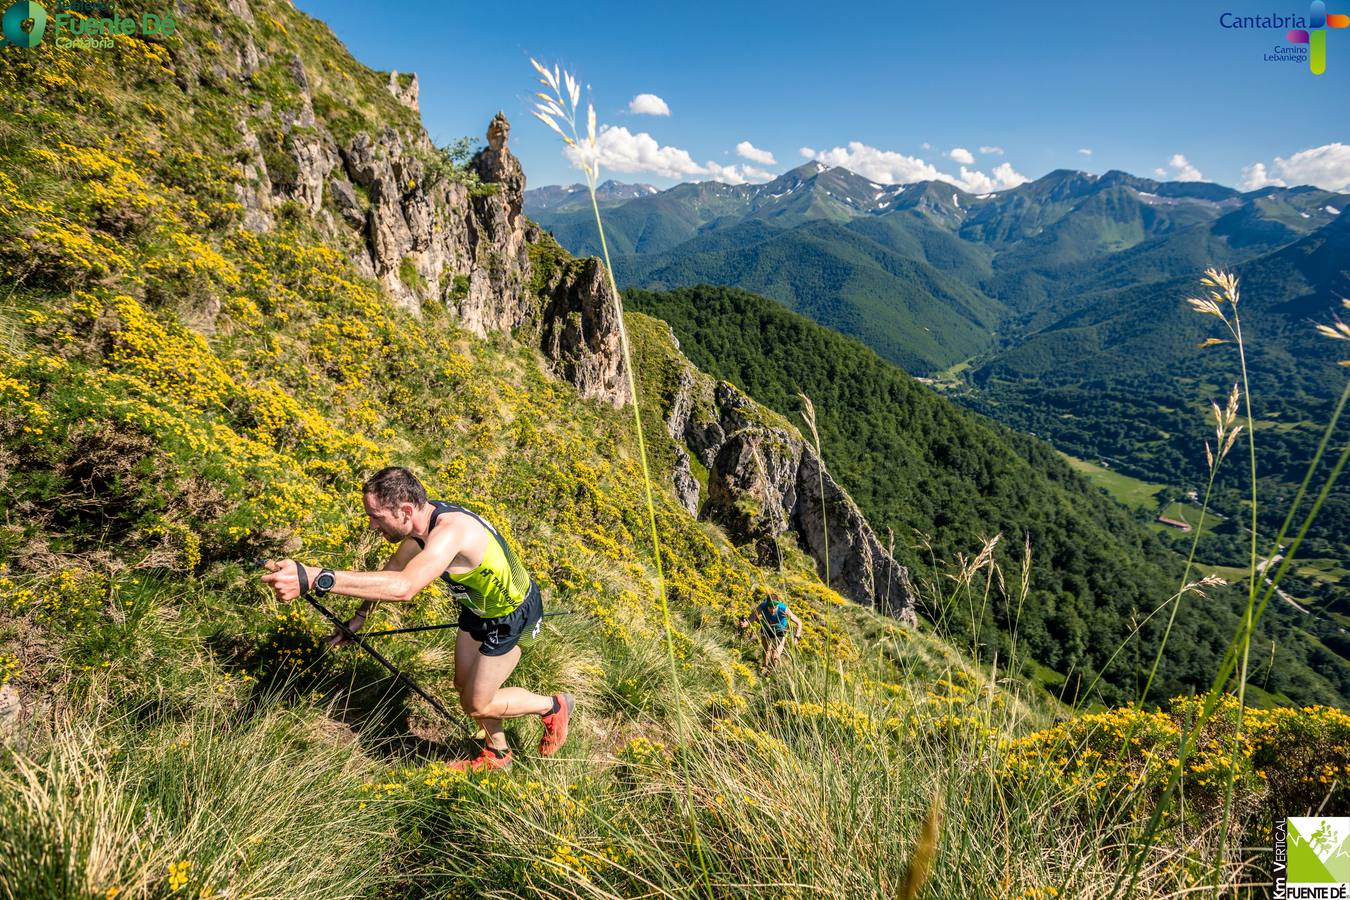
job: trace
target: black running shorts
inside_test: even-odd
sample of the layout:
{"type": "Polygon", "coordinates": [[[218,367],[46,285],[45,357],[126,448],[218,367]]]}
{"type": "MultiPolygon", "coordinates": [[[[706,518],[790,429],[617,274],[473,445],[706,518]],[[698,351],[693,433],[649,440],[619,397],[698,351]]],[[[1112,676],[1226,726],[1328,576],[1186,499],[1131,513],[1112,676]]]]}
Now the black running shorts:
{"type": "Polygon", "coordinates": [[[458,622],[459,629],[469,633],[474,640],[480,643],[479,652],[487,656],[500,656],[509,652],[526,632],[536,629],[543,616],[542,598],[537,584],[533,582],[525,600],[511,613],[495,618],[484,618],[462,605],[458,622]]]}

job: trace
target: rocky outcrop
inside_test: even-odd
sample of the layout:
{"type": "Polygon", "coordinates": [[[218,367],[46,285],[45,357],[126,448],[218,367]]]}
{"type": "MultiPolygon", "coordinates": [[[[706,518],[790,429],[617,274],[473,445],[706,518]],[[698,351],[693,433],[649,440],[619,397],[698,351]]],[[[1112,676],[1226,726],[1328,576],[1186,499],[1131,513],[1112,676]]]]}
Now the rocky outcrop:
{"type": "Polygon", "coordinates": [[[540,320],[540,347],[552,363],[555,374],[573,383],[584,397],[601,400],[616,406],[626,405],[630,396],[620,343],[618,306],[602,263],[593,256],[561,268],[542,286],[546,299],[540,320]]]}
{"type": "Polygon", "coordinates": [[[598,259],[572,261],[530,284],[532,272],[529,247],[543,238],[522,213],[526,179],[521,165],[509,148],[510,122],[499,112],[488,125],[486,146],[468,163],[484,187],[473,191],[458,181],[429,174],[423,159],[436,152],[423,135],[411,147],[397,131],[389,127],[375,137],[359,132],[340,153],[347,178],[331,177],[327,187],[341,219],[353,226],[363,224],[362,263],[404,307],[416,313],[425,302],[443,302],[467,330],[478,335],[521,328],[536,339],[558,375],[574,384],[583,396],[621,406],[629,395],[620,349],[617,304],[598,259]],[[368,196],[368,206],[362,204],[357,186],[368,196]]]}
{"type": "Polygon", "coordinates": [[[329,183],[328,187],[340,214],[353,228],[364,228],[366,217],[366,212],[355,192],[351,183],[344,178],[334,178],[329,183]]]}
{"type": "Polygon", "coordinates": [[[683,446],[676,445],[676,458],[672,474],[673,487],[678,501],[691,515],[697,517],[700,509],[700,485],[692,470],[689,453],[683,446]]]}
{"type": "MultiPolygon", "coordinates": [[[[467,331],[479,335],[520,329],[543,349],[558,375],[574,382],[583,395],[620,405],[628,399],[613,296],[595,262],[566,266],[531,285],[530,245],[542,236],[523,214],[526,175],[509,147],[510,124],[500,111],[488,124],[486,145],[466,165],[453,163],[404,109],[417,113],[420,87],[416,74],[389,72],[385,86],[389,94],[359,98],[376,107],[379,126],[334,138],[338,120],[316,115],[314,92],[331,73],[308,71],[299,53],[268,57],[246,27],[233,40],[228,22],[219,21],[216,30],[218,44],[231,49],[204,57],[185,47],[194,64],[180,67],[181,86],[188,91],[194,69],[217,81],[257,86],[255,105],[240,113],[234,194],[242,209],[242,226],[257,232],[274,231],[283,203],[299,204],[329,244],[345,251],[361,273],[377,281],[397,304],[417,316],[426,304],[444,304],[467,331]]],[[[247,0],[227,0],[226,9],[246,25],[256,22],[247,0]]],[[[319,109],[334,108],[331,94],[319,109]]]]}
{"type": "Polygon", "coordinates": [[[491,193],[477,193],[470,197],[468,244],[471,266],[468,294],[457,306],[460,317],[470,329],[483,331],[509,329],[526,322],[531,314],[529,300],[524,293],[530,270],[523,202],[526,181],[521,165],[508,148],[510,125],[499,111],[488,126],[487,145],[474,156],[469,165],[483,183],[495,186],[491,193]]]}
{"type": "Polygon", "coordinates": [[[23,703],[18,690],[13,684],[0,685],[0,746],[12,746],[17,743],[22,732],[23,716],[23,703]]]}
{"type": "Polygon", "coordinates": [[[387,86],[391,95],[403,105],[414,111],[419,111],[419,84],[416,73],[410,75],[408,83],[404,84],[397,70],[390,72],[389,82],[387,86]]]}
{"type": "Polygon", "coordinates": [[[271,182],[257,134],[245,126],[242,131],[243,160],[240,164],[240,179],[234,183],[235,197],[243,208],[243,227],[256,232],[269,232],[273,227],[271,182]]]}
{"type": "MultiPolygon", "coordinates": [[[[356,134],[340,152],[345,171],[352,184],[363,188],[370,201],[364,217],[364,241],[359,250],[366,254],[375,277],[398,303],[413,312],[420,311],[423,300],[432,299],[430,286],[437,285],[443,271],[456,268],[455,240],[458,236],[453,222],[444,220],[422,185],[423,167],[405,145],[402,135],[392,127],[386,127],[376,137],[364,132],[356,134]]],[[[358,217],[358,210],[343,211],[343,218],[353,222],[358,217]]]]}
{"type": "Polygon", "coordinates": [[[364,252],[370,269],[392,297],[411,312],[419,312],[424,302],[446,303],[466,329],[481,336],[493,331],[514,329],[528,321],[532,312],[523,291],[530,269],[522,209],[525,180],[519,164],[506,145],[509,126],[499,113],[488,130],[489,144],[470,164],[488,187],[474,192],[442,171],[428,171],[427,161],[434,160],[439,152],[422,133],[410,142],[394,128],[384,128],[377,137],[358,132],[341,152],[346,176],[370,198],[367,210],[340,178],[330,182],[330,189],[342,218],[353,224],[364,216],[364,252]]]}
{"type": "Polygon", "coordinates": [[[791,531],[799,545],[815,560],[819,574],[824,578],[828,536],[829,585],[843,596],[910,624],[916,622],[915,597],[907,569],[896,562],[875,536],[858,507],[822,465],[815,452],[796,429],[727,382],[716,382],[684,361],[665,421],[669,433],[681,446],[673,479],[677,496],[690,512],[721,526],[736,544],[755,544],[760,565],[777,565],[778,537],[791,531]],[[708,472],[706,497],[699,497],[699,485],[689,465],[689,453],[695,454],[708,472]]]}
{"type": "Polygon", "coordinates": [[[797,502],[792,517],[798,539],[815,560],[825,558],[827,534],[832,588],[857,602],[865,602],[882,612],[912,624],[916,621],[914,592],[907,569],[896,562],[878,540],[863,516],[846,492],[824,471],[822,501],[821,482],[822,464],[812,448],[806,445],[797,472],[797,502]]]}
{"type": "MultiPolygon", "coordinates": [[[[298,88],[298,110],[285,110],[278,113],[283,135],[280,151],[289,157],[288,174],[293,169],[294,174],[289,176],[283,185],[273,182],[281,199],[297,201],[313,217],[322,218],[324,190],[327,180],[339,161],[336,143],[327,129],[322,127],[316,118],[311,99],[309,79],[300,56],[292,54],[287,69],[298,88]]],[[[328,222],[328,230],[332,231],[332,223],[328,222]]]]}

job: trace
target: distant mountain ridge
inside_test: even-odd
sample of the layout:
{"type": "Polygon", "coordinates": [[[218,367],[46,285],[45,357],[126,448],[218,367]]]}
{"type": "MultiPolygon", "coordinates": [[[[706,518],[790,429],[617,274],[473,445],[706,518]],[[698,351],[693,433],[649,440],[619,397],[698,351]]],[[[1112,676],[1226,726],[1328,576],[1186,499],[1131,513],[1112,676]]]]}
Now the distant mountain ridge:
{"type": "MultiPolygon", "coordinates": [[[[725,226],[727,217],[775,220],[796,217],[841,220],[912,209],[955,225],[963,238],[994,241],[1028,236],[1066,212],[1064,205],[1111,189],[1125,189],[1137,196],[1140,203],[1157,211],[1155,217],[1165,223],[1212,218],[1258,200],[1305,196],[1309,202],[1289,202],[1293,213],[1302,215],[1314,227],[1339,214],[1326,212],[1329,196],[1348,202],[1350,196],[1305,185],[1291,188],[1266,187],[1248,192],[1208,182],[1163,182],[1113,169],[1101,175],[1061,168],[1017,187],[976,195],[940,179],[895,185],[876,182],[846,168],[809,161],[765,183],[732,185],[714,181],[684,183],[662,190],[643,184],[603,183],[596,192],[602,201],[639,200],[648,208],[674,214],[673,205],[683,204],[696,214],[682,217],[701,227],[716,223],[725,226]],[[994,223],[1022,226],[1001,230],[989,228],[994,223]],[[1024,215],[1033,206],[1045,211],[1044,215],[1024,215]]],[[[590,203],[583,184],[568,187],[546,186],[525,191],[525,213],[562,238],[569,225],[563,214],[590,203]],[[563,198],[582,201],[570,207],[563,198]]],[[[1290,221],[1285,222],[1290,231],[1305,231],[1290,221]]]]}
{"type": "MultiPolygon", "coordinates": [[[[586,185],[575,183],[568,186],[555,185],[532,189],[526,192],[530,196],[527,201],[536,210],[568,211],[581,208],[589,209],[590,200],[586,185]]],[[[661,190],[649,184],[627,184],[608,179],[597,186],[597,198],[602,205],[625,202],[629,200],[657,193],[661,190]]]]}
{"type": "MultiPolygon", "coordinates": [[[[1101,175],[1062,169],[1008,190],[975,195],[940,180],[888,186],[843,168],[810,161],[764,184],[687,183],[620,201],[606,200],[605,230],[620,283],[660,290],[709,282],[753,290],[869,344],[889,360],[916,374],[930,374],[1006,345],[1009,336],[1033,331],[1045,322],[1046,312],[1087,293],[1196,274],[1208,265],[1234,265],[1280,249],[1332,222],[1350,202],[1350,195],[1308,187],[1268,188],[1247,192],[1206,182],[1165,182],[1113,170],[1101,175]]],[[[600,251],[588,197],[583,208],[568,208],[546,193],[525,192],[525,211],[573,253],[586,254],[600,251]]]]}

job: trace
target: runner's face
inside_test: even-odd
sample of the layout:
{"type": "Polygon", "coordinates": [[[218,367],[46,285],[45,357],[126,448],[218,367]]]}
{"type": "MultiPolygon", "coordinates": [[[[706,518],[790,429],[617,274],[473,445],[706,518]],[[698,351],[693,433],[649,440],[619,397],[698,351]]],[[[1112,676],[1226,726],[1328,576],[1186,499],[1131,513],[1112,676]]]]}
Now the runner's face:
{"type": "Polygon", "coordinates": [[[381,534],[390,542],[397,543],[407,538],[412,532],[412,511],[411,504],[402,504],[397,507],[382,507],[373,495],[366,493],[363,497],[363,504],[369,520],[370,529],[381,534]]]}

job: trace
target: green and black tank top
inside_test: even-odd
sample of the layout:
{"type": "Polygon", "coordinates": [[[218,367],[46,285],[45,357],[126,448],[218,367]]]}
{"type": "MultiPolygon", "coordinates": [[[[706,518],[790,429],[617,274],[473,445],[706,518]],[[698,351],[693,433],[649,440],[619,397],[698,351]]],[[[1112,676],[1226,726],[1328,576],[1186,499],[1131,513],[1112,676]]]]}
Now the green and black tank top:
{"type": "MultiPolygon", "coordinates": [[[[472,510],[444,501],[431,500],[434,509],[427,531],[434,529],[440,515],[449,512],[461,512],[470,515],[480,523],[495,540],[489,542],[482,562],[469,572],[453,575],[448,569],[440,576],[449,586],[450,592],[460,604],[483,618],[495,618],[510,614],[526,599],[531,588],[531,578],[516,554],[493,526],[472,510]]],[[[420,546],[425,547],[424,540],[412,537],[420,546]]]]}

